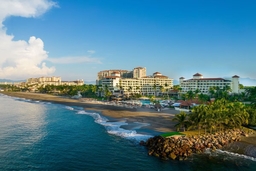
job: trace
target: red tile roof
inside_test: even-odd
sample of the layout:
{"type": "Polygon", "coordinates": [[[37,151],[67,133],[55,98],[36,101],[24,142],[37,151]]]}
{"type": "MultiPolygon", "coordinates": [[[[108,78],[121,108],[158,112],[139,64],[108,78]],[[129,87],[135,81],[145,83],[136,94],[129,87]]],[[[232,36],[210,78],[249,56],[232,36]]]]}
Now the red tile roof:
{"type": "Polygon", "coordinates": [[[158,75],[154,76],[154,78],[169,78],[167,76],[161,75],[158,75]]]}
{"type": "Polygon", "coordinates": [[[202,74],[198,73],[197,73],[192,76],[202,76],[202,74]]]}
{"type": "Polygon", "coordinates": [[[119,74],[121,73],[117,71],[113,71],[115,72],[112,72],[112,74],[119,74]]]}
{"type": "Polygon", "coordinates": [[[157,74],[162,74],[160,72],[157,72],[153,73],[154,75],[157,74]]]}
{"type": "MultiPolygon", "coordinates": [[[[188,79],[191,80],[226,80],[222,78],[201,78],[199,79],[188,79]]],[[[186,81],[188,81],[187,79],[186,81]]]]}
{"type": "Polygon", "coordinates": [[[197,99],[187,100],[183,101],[185,100],[179,100],[176,102],[180,103],[180,106],[191,106],[192,104],[193,103],[198,104],[202,104],[202,102],[201,102],[196,98],[197,99]]]}
{"type": "Polygon", "coordinates": [[[120,78],[120,76],[107,76],[104,78],[120,78]]]}
{"type": "Polygon", "coordinates": [[[235,75],[231,78],[239,78],[239,76],[235,75]]]}

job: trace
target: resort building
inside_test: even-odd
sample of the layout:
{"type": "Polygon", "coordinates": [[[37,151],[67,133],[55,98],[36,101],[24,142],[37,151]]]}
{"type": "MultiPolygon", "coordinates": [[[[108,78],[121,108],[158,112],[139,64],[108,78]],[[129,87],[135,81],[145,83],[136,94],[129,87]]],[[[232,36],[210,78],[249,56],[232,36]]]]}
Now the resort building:
{"type": "Polygon", "coordinates": [[[51,85],[61,85],[61,77],[56,77],[52,76],[54,77],[47,77],[31,78],[27,79],[26,83],[29,84],[36,84],[51,85]]]}
{"type": "Polygon", "coordinates": [[[137,67],[132,70],[133,71],[121,70],[110,70],[100,71],[98,74],[98,78],[96,81],[96,85],[100,86],[103,89],[107,87],[111,92],[113,94],[123,94],[128,95],[132,94],[151,95],[158,95],[166,93],[173,87],[173,79],[168,78],[168,77],[163,75],[159,72],[152,73],[154,74],[150,76],[146,76],[146,68],[144,67],[137,67]]]}
{"type": "Polygon", "coordinates": [[[239,86],[239,76],[235,75],[236,76],[233,76],[231,80],[222,78],[204,78],[202,74],[198,73],[197,73],[193,75],[193,78],[187,80],[186,81],[184,77],[180,77],[179,80],[181,89],[181,93],[186,93],[189,91],[193,91],[198,90],[201,92],[199,93],[207,94],[209,93],[209,89],[212,87],[218,87],[221,89],[222,89],[228,86],[231,88],[231,92],[234,93],[240,93],[239,86]]]}
{"type": "Polygon", "coordinates": [[[82,80],[70,81],[63,81],[62,82],[61,77],[57,77],[53,76],[54,77],[47,77],[31,78],[27,79],[26,84],[29,85],[35,85],[35,84],[40,86],[43,85],[43,86],[48,85],[56,85],[54,86],[63,85],[83,85],[84,83],[85,82],[81,79],[82,80]]]}

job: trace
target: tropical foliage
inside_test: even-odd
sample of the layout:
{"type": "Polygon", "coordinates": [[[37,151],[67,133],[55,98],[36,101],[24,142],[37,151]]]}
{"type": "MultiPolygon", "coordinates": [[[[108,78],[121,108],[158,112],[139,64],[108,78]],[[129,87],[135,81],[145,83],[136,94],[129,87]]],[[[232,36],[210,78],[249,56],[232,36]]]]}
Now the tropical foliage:
{"type": "Polygon", "coordinates": [[[184,131],[185,131],[187,126],[189,122],[187,119],[187,114],[183,111],[182,110],[179,114],[175,115],[175,117],[171,120],[176,121],[177,121],[177,124],[174,126],[178,129],[176,130],[179,131],[181,127],[183,130],[184,131]]]}
{"type": "Polygon", "coordinates": [[[205,133],[207,132],[222,131],[226,129],[242,127],[243,126],[247,126],[250,124],[255,123],[256,117],[256,111],[253,109],[246,106],[240,102],[231,102],[223,98],[215,101],[207,105],[203,104],[204,105],[195,106],[190,114],[186,114],[185,112],[181,112],[181,113],[176,115],[173,120],[177,121],[176,128],[178,129],[183,128],[185,131],[185,128],[192,129],[196,129],[200,132],[203,129],[205,133]]]}

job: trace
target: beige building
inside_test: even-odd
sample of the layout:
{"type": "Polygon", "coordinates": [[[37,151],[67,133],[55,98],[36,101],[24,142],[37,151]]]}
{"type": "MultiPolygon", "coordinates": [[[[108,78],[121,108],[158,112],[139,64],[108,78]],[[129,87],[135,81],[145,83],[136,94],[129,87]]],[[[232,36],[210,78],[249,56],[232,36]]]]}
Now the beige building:
{"type": "Polygon", "coordinates": [[[185,93],[191,90],[192,91],[194,91],[198,89],[201,92],[199,93],[208,94],[209,92],[210,87],[218,87],[221,89],[222,89],[227,86],[231,87],[232,93],[239,93],[239,76],[236,75],[231,78],[233,79],[230,80],[222,78],[204,78],[202,74],[198,73],[197,73],[193,75],[193,78],[187,80],[186,81],[184,77],[180,77],[179,82],[180,80],[181,93],[185,93]]]}
{"type": "Polygon", "coordinates": [[[56,77],[52,76],[54,77],[47,77],[31,78],[27,79],[26,83],[29,84],[33,84],[48,85],[61,85],[62,81],[61,83],[61,77],[56,77]]]}
{"type": "Polygon", "coordinates": [[[57,77],[53,76],[54,77],[47,77],[31,78],[27,79],[26,84],[29,85],[34,85],[32,84],[40,86],[43,85],[43,86],[48,85],[56,85],[54,86],[63,85],[83,85],[84,83],[84,81],[82,79],[74,81],[63,81],[62,82],[61,77],[57,77]]]}
{"type": "Polygon", "coordinates": [[[130,71],[126,70],[105,70],[98,72],[97,79],[98,80],[100,80],[106,77],[110,76],[114,73],[119,73],[121,77],[127,78],[131,78],[132,77],[132,73],[130,71]]]}
{"type": "Polygon", "coordinates": [[[125,72],[125,78],[124,76],[124,72],[118,72],[121,71],[125,71],[123,70],[113,70],[101,71],[97,74],[102,76],[102,73],[109,73],[102,77],[98,77],[98,79],[95,84],[101,86],[104,90],[104,87],[107,87],[112,93],[113,94],[122,92],[124,94],[128,94],[126,95],[132,94],[153,95],[158,95],[162,93],[168,92],[173,86],[173,79],[171,79],[166,76],[165,76],[158,72],[156,72],[151,76],[146,76],[146,68],[142,67],[139,67],[135,68],[131,71],[125,72]]]}

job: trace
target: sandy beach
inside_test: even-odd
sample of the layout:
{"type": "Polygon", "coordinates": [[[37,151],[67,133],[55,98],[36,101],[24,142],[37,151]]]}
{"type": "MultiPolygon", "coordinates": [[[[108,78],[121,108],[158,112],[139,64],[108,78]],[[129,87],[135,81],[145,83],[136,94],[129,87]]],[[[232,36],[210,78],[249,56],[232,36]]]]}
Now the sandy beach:
{"type": "Polygon", "coordinates": [[[37,93],[21,92],[0,92],[3,94],[10,96],[29,99],[34,100],[45,101],[62,104],[70,106],[78,106],[83,108],[88,111],[97,111],[110,120],[125,120],[129,123],[135,123],[139,122],[145,125],[142,129],[147,129],[158,132],[166,132],[175,131],[174,127],[175,123],[172,120],[175,114],[180,112],[173,109],[165,108],[161,111],[157,111],[153,109],[139,107],[135,108],[130,108],[126,107],[118,106],[112,104],[100,102],[89,99],[84,98],[80,99],[74,99],[57,96],[46,94],[37,93]]]}

